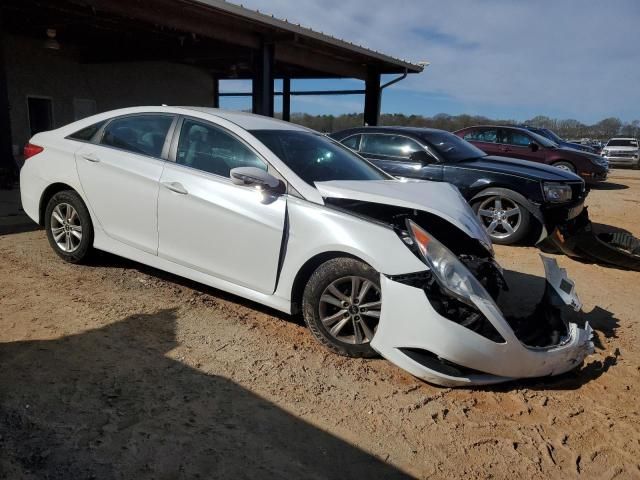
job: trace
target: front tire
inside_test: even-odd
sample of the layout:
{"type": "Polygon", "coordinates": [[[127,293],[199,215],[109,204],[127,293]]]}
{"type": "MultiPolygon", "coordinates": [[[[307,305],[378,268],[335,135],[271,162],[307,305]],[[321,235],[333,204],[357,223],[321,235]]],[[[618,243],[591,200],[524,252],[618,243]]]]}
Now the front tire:
{"type": "Polygon", "coordinates": [[[381,309],[380,274],[364,262],[351,258],[342,257],[332,259],[320,265],[310,277],[303,294],[303,315],[306,323],[315,338],[331,351],[344,356],[370,358],[377,355],[370,345],[378,326],[381,309]]]}
{"type": "Polygon", "coordinates": [[[520,242],[529,234],[531,227],[531,213],[523,206],[511,198],[505,195],[493,195],[482,199],[474,203],[472,207],[475,212],[480,222],[486,229],[493,243],[505,245],[512,245],[520,242]]]}
{"type": "Polygon", "coordinates": [[[562,161],[558,161],[560,162],[553,163],[552,166],[575,174],[576,173],[576,169],[574,165],[568,162],[562,161]]]}
{"type": "Polygon", "coordinates": [[[86,206],[79,195],[75,191],[67,190],[56,193],[49,201],[45,213],[45,227],[50,245],[61,258],[70,263],[81,263],[85,261],[89,254],[93,244],[94,233],[90,215],[86,206]]]}

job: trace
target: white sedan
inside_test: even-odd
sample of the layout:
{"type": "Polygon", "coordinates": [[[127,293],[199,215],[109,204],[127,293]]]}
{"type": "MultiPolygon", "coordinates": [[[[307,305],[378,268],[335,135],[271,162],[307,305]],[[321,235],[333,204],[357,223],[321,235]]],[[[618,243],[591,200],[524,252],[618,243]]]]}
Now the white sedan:
{"type": "Polygon", "coordinates": [[[260,116],[212,109],[162,106],[129,108],[100,114],[33,137],[25,149],[26,162],[21,172],[22,203],[29,216],[44,226],[53,250],[67,262],[83,262],[95,247],[188,278],[289,313],[301,312],[313,335],[330,350],[341,355],[367,357],[377,353],[420,378],[441,385],[488,384],[516,378],[561,374],[579,365],[593,349],[589,324],[582,327],[562,319],[562,305],[580,309],[574,284],[552,260],[543,258],[548,279],[544,302],[531,318],[506,319],[497,304],[505,283],[499,266],[495,262],[490,240],[459,192],[449,184],[395,180],[334,140],[303,127],[260,116]]]}

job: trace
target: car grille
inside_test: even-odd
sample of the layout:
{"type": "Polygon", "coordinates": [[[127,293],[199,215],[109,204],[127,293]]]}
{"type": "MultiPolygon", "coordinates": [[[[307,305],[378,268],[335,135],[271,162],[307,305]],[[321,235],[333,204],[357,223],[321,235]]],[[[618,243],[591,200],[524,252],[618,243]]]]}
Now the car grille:
{"type": "Polygon", "coordinates": [[[628,151],[610,151],[608,155],[608,156],[615,157],[633,157],[638,154],[636,153],[638,152],[628,151]]]}
{"type": "Polygon", "coordinates": [[[583,198],[585,195],[586,188],[585,187],[585,183],[583,182],[576,182],[574,183],[568,183],[572,189],[572,198],[574,201],[583,198]]]}

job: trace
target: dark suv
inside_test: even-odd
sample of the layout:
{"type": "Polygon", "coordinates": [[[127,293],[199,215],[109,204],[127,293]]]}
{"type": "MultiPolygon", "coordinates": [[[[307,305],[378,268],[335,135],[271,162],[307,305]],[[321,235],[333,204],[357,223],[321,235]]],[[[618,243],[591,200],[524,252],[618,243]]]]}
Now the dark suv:
{"type": "Polygon", "coordinates": [[[339,141],[393,176],[448,182],[456,186],[471,206],[495,243],[512,244],[522,240],[535,230],[540,230],[539,225],[543,226],[540,239],[544,238],[558,226],[578,216],[582,211],[586,194],[584,182],[573,173],[537,163],[489,156],[474,146],[451,133],[440,130],[421,128],[381,127],[363,127],[334,133],[330,136],[339,141]]]}
{"type": "Polygon", "coordinates": [[[543,163],[576,173],[588,183],[595,183],[606,180],[608,173],[608,162],[599,155],[559,146],[554,142],[540,135],[522,128],[503,126],[473,126],[454,132],[458,136],[470,142],[488,154],[502,156],[543,163]]]}

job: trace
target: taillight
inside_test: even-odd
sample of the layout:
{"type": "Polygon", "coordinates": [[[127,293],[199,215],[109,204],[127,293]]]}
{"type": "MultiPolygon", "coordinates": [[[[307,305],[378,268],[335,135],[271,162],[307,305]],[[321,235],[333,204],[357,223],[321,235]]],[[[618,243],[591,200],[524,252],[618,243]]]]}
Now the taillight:
{"type": "Polygon", "coordinates": [[[43,147],[29,143],[27,143],[24,148],[23,152],[25,160],[37,154],[41,153],[44,149],[43,147]]]}

